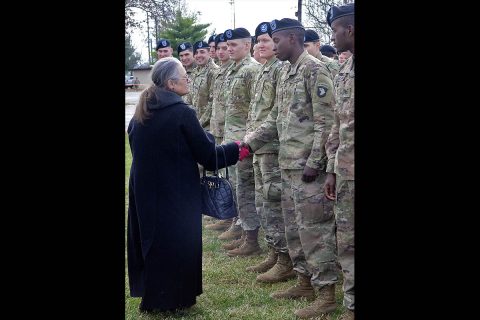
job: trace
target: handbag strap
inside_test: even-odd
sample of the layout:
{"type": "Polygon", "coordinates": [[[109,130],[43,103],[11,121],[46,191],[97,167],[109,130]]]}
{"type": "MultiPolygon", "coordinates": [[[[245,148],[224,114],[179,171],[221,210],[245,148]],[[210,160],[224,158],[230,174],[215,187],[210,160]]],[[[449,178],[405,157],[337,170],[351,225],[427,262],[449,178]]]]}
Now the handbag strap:
{"type": "MultiPolygon", "coordinates": [[[[222,149],[224,158],[224,162],[226,171],[226,178],[228,181],[229,177],[228,170],[227,161],[224,148],[221,144],[220,146],[222,149]]],[[[217,169],[218,171],[218,166],[217,169]]]]}
{"type": "MultiPolygon", "coordinates": [[[[218,162],[217,153],[216,144],[214,144],[215,160],[215,164],[216,162],[214,174],[216,176],[218,176],[218,162]]],[[[203,177],[206,177],[206,170],[204,166],[203,169],[203,177]]],[[[225,153],[222,146],[223,153],[225,158],[225,153]]],[[[228,178],[228,170],[227,172],[227,180],[228,178]]]]}

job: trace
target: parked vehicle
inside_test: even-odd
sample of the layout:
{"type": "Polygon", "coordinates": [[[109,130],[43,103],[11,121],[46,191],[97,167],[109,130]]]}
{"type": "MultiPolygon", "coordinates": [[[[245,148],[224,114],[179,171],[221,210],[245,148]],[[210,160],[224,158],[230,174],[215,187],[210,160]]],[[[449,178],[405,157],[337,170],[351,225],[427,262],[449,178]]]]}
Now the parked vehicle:
{"type": "Polygon", "coordinates": [[[131,76],[125,76],[125,88],[130,88],[137,89],[139,86],[139,82],[138,78],[135,77],[130,75],[131,76]]]}

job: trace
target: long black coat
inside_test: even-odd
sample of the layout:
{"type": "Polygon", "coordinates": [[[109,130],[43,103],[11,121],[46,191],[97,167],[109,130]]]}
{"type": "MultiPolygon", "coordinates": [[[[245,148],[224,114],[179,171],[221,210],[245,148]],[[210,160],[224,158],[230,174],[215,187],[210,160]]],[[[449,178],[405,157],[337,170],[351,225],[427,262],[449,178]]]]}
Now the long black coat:
{"type": "MultiPolygon", "coordinates": [[[[143,308],[165,310],[190,306],[196,303],[196,296],[202,293],[201,264],[202,260],[200,180],[197,162],[204,166],[209,170],[213,170],[215,165],[215,144],[213,136],[203,130],[197,119],[195,111],[183,102],[182,98],[173,92],[157,89],[155,96],[147,105],[152,113],[151,117],[142,124],[132,119],[128,128],[129,140],[133,158],[130,172],[127,246],[130,293],[132,297],[142,297],[143,308]]],[[[228,165],[236,164],[239,156],[238,147],[234,142],[224,145],[228,165]]],[[[224,167],[223,154],[217,146],[219,167],[224,167]]]]}

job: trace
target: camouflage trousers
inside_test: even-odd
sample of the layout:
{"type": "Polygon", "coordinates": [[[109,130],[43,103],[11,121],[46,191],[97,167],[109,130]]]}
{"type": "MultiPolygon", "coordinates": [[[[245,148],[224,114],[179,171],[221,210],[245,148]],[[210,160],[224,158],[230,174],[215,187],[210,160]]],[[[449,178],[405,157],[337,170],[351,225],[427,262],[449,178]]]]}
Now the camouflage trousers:
{"type": "Polygon", "coordinates": [[[238,214],[239,219],[237,220],[236,224],[241,226],[244,231],[254,230],[260,227],[260,218],[255,207],[255,185],[253,167],[253,158],[251,155],[240,161],[237,164],[229,167],[229,173],[234,190],[237,198],[238,214]]]}
{"type": "Polygon", "coordinates": [[[338,261],[341,266],[344,278],[343,283],[344,298],[343,303],[345,307],[351,310],[354,310],[354,203],[355,185],[354,180],[345,180],[337,179],[336,184],[336,191],[335,212],[337,231],[338,261]]]}
{"type": "Polygon", "coordinates": [[[288,253],[285,236],[285,228],[281,205],[281,175],[278,160],[278,154],[274,153],[253,155],[253,163],[255,182],[255,204],[262,228],[265,232],[265,239],[268,245],[274,248],[276,252],[288,253]]]}
{"type": "Polygon", "coordinates": [[[327,200],[324,196],[323,186],[326,178],[326,173],[322,171],[313,182],[307,183],[302,181],[303,170],[291,170],[281,169],[282,185],[282,209],[285,223],[286,239],[290,257],[293,263],[294,270],[311,278],[311,282],[313,286],[320,288],[326,285],[335,284],[338,280],[338,271],[336,261],[337,246],[336,246],[334,206],[333,201],[327,200]]]}

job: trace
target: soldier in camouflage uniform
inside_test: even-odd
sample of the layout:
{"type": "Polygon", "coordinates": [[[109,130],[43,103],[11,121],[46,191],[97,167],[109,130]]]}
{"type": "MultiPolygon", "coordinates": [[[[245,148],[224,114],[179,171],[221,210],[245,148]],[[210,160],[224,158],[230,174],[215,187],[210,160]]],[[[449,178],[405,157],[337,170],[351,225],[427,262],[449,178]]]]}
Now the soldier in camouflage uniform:
{"type": "Polygon", "coordinates": [[[212,85],[215,72],[219,67],[210,59],[208,44],[203,41],[198,41],[194,43],[194,55],[197,66],[194,71],[194,79],[192,85],[191,100],[192,98],[192,105],[197,112],[197,116],[203,128],[209,131],[209,126],[210,122],[212,102],[210,92],[212,85]]]}
{"type": "Polygon", "coordinates": [[[183,42],[178,45],[177,50],[179,58],[187,73],[189,80],[189,93],[182,97],[185,103],[192,105],[192,97],[191,97],[193,78],[193,71],[196,66],[193,55],[193,48],[190,42],[183,42]]]}
{"type": "MultiPolygon", "coordinates": [[[[225,39],[227,40],[228,51],[230,58],[235,62],[229,69],[226,76],[227,80],[227,84],[224,137],[224,142],[240,140],[245,136],[247,120],[250,102],[253,98],[251,93],[256,75],[261,66],[258,62],[251,58],[250,54],[251,44],[251,34],[244,28],[237,28],[233,30],[229,29],[224,32],[225,39]]],[[[258,233],[260,225],[260,218],[256,212],[255,203],[255,184],[253,172],[253,156],[250,155],[234,166],[236,170],[232,170],[232,181],[235,186],[237,199],[239,222],[245,234],[244,242],[237,248],[227,251],[227,255],[232,256],[248,256],[262,253],[258,241],[258,233]]]]}
{"type": "MultiPolygon", "coordinates": [[[[248,267],[246,271],[261,272],[256,281],[272,283],[287,280],[295,277],[291,260],[289,256],[285,235],[285,228],[281,205],[281,177],[278,159],[279,140],[275,138],[256,151],[253,157],[253,161],[255,181],[255,202],[257,211],[261,219],[261,225],[265,232],[265,238],[269,251],[266,260],[255,266],[248,267]]],[[[269,34],[271,31],[269,22],[261,22],[255,30],[255,37],[257,41],[256,49],[261,59],[266,60],[255,80],[255,85],[252,92],[253,98],[251,102],[247,123],[247,135],[261,125],[268,115],[274,105],[276,89],[280,71],[284,64],[275,55],[273,48],[273,41],[269,34]]]]}
{"type": "Polygon", "coordinates": [[[173,48],[172,48],[169,40],[165,39],[160,39],[157,43],[156,48],[157,56],[158,60],[165,57],[172,57],[173,52],[173,48]]]}
{"type": "MultiPolygon", "coordinates": [[[[282,209],[284,218],[286,239],[290,257],[298,277],[298,283],[286,290],[274,292],[271,297],[278,299],[285,298],[294,299],[304,297],[312,300],[315,296],[314,286],[318,292],[317,299],[309,308],[313,308],[317,314],[331,312],[336,309],[335,298],[335,284],[338,280],[336,256],[335,221],[332,202],[324,199],[323,186],[326,176],[325,170],[327,159],[324,146],[333,121],[333,83],[330,72],[322,62],[308,54],[303,48],[304,28],[297,20],[285,18],[271,21],[272,37],[275,44],[274,50],[281,61],[289,60],[290,65],[282,70],[277,86],[275,104],[267,118],[255,131],[245,138],[244,142],[255,152],[278,136],[280,144],[278,158],[281,171],[282,185],[282,209]]],[[[297,316],[302,318],[311,316],[303,308],[294,312],[297,316]]]]}
{"type": "Polygon", "coordinates": [[[308,53],[321,61],[326,64],[327,68],[332,72],[332,80],[338,72],[339,68],[339,63],[335,60],[324,55],[320,51],[320,41],[318,33],[313,30],[306,30],[305,35],[304,47],[308,53]]]}
{"type": "Polygon", "coordinates": [[[354,319],[354,204],[355,185],[354,170],[354,57],[354,3],[344,6],[332,7],[327,15],[327,20],[333,31],[332,40],[339,51],[351,50],[352,54],[341,67],[337,76],[334,81],[335,85],[336,103],[334,113],[334,122],[327,140],[326,148],[328,159],[327,170],[328,174],[325,184],[325,194],[328,199],[335,200],[335,211],[337,230],[338,260],[341,266],[343,274],[343,290],[344,294],[343,303],[348,311],[342,315],[342,319],[354,319]]]}
{"type": "MultiPolygon", "coordinates": [[[[213,76],[213,84],[210,92],[212,103],[212,108],[210,122],[210,131],[215,138],[217,144],[221,144],[224,137],[224,131],[227,85],[226,76],[228,68],[233,65],[233,60],[230,59],[227,50],[227,43],[222,32],[215,37],[216,49],[216,53],[220,62],[220,67],[215,72],[213,76]]],[[[206,229],[221,231],[226,231],[218,237],[223,240],[234,240],[241,237],[242,233],[241,227],[236,225],[237,219],[229,219],[225,220],[220,220],[216,223],[210,224],[205,226],[206,229]]],[[[224,169],[222,169],[220,173],[224,174],[224,169]]],[[[231,173],[233,169],[228,172],[231,173]]]]}
{"type": "Polygon", "coordinates": [[[215,64],[219,65],[220,63],[218,58],[216,54],[216,43],[215,39],[216,37],[217,36],[213,35],[208,38],[209,53],[210,57],[212,58],[215,63],[215,64]]]}

